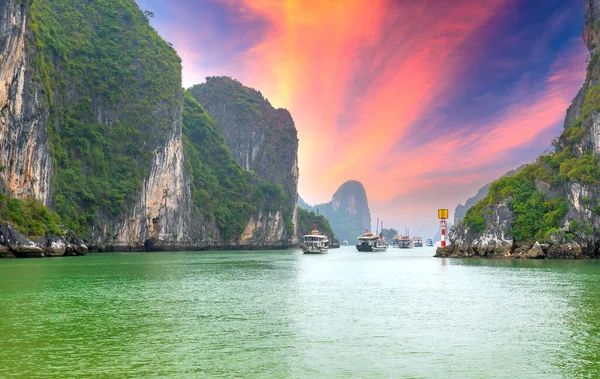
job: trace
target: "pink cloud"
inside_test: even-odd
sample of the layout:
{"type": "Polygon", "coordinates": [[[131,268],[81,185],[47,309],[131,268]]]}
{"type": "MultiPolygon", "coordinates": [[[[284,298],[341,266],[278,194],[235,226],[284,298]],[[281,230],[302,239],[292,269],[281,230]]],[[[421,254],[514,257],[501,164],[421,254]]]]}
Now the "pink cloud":
{"type": "MultiPolygon", "coordinates": [[[[192,14],[181,8],[176,16],[194,28],[183,30],[172,24],[166,37],[173,42],[184,61],[184,86],[199,82],[207,75],[229,75],[262,92],[273,105],[289,109],[295,121],[300,141],[300,194],[311,203],[325,202],[343,181],[355,177],[365,185],[375,213],[393,215],[408,210],[433,212],[440,202],[451,208],[465,198],[464,192],[490,181],[515,165],[511,157],[517,149],[528,147],[551,134],[562,121],[566,109],[584,79],[585,50],[579,41],[573,43],[575,48],[558,57],[541,86],[525,73],[508,94],[478,92],[486,102],[501,101],[508,106],[479,120],[460,124],[447,124],[436,112],[454,96],[457,88],[466,84],[459,75],[473,65],[478,53],[470,43],[485,36],[492,20],[513,4],[514,0],[402,1],[387,0],[328,2],[317,0],[211,0],[227,8],[230,23],[246,25],[262,24],[260,32],[249,26],[237,38],[221,38],[209,15],[192,14]],[[424,144],[411,145],[422,119],[434,124],[424,125],[423,131],[439,133],[423,135],[424,144]]],[[[521,61],[512,56],[496,63],[495,68],[519,67],[521,61]]],[[[543,52],[544,45],[556,32],[549,29],[542,41],[531,48],[543,52]]],[[[558,28],[565,15],[560,13],[548,28],[558,28]]],[[[507,35],[507,45],[520,42],[517,36],[507,35]]]]}

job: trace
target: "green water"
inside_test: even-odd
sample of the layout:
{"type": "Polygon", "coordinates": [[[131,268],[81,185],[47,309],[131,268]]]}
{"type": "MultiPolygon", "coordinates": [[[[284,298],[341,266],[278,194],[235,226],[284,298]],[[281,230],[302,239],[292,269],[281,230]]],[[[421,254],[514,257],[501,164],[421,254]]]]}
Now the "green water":
{"type": "Polygon", "coordinates": [[[0,377],[172,377],[291,377],[298,378],[377,377],[480,378],[503,377],[597,377],[600,373],[600,261],[527,261],[453,260],[432,258],[433,250],[427,248],[407,250],[391,249],[383,253],[358,253],[352,248],[341,248],[323,256],[303,255],[298,251],[287,251],[97,254],[84,257],[0,261],[0,377]]]}

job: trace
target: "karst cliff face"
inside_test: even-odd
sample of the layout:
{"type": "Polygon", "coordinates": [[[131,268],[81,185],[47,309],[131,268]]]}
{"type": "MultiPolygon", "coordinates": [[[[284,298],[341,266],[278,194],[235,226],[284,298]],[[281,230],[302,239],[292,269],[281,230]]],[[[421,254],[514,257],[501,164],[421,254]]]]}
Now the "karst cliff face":
{"type": "Polygon", "coordinates": [[[438,256],[470,256],[536,258],[567,258],[600,257],[600,54],[597,46],[600,41],[600,0],[585,0],[585,21],[583,39],[589,49],[591,56],[584,85],[574,99],[567,111],[563,133],[555,140],[553,153],[539,157],[536,162],[526,166],[513,177],[501,179],[491,184],[488,194],[468,211],[463,219],[448,233],[453,246],[438,250],[438,256]]]}
{"type": "MultiPolygon", "coordinates": [[[[168,247],[200,240],[200,235],[183,229],[189,224],[190,192],[184,173],[181,128],[182,91],[179,56],[152,29],[136,4],[128,1],[99,2],[83,4],[74,0],[51,2],[44,0],[34,0],[17,5],[23,12],[28,35],[24,49],[30,52],[24,64],[38,74],[33,88],[41,86],[42,94],[36,94],[38,108],[47,109],[48,117],[36,117],[32,122],[43,130],[35,144],[44,147],[50,144],[51,149],[42,151],[43,161],[53,168],[40,193],[53,194],[42,199],[51,207],[57,209],[67,225],[81,231],[92,244],[117,249],[141,248],[147,239],[158,238],[168,247]],[[158,71],[158,67],[163,67],[161,80],[152,78],[158,71]]],[[[26,101],[30,107],[37,102],[26,101]]]]}
{"type": "Polygon", "coordinates": [[[274,184],[281,184],[286,195],[286,211],[290,216],[282,214],[277,216],[295,224],[298,180],[298,143],[297,132],[291,114],[285,109],[275,109],[262,95],[259,91],[243,86],[240,82],[228,77],[208,77],[205,83],[194,86],[190,89],[193,96],[198,100],[221,129],[227,145],[236,161],[246,170],[252,170],[262,179],[274,184]]]}
{"type": "MultiPolygon", "coordinates": [[[[117,250],[210,248],[215,247],[274,247],[288,244],[292,234],[286,222],[292,219],[279,204],[267,204],[266,198],[278,198],[276,194],[269,197],[255,188],[272,189],[258,178],[244,178],[248,195],[240,213],[230,208],[213,206],[196,195],[202,193],[212,199],[221,187],[203,188],[204,181],[194,177],[189,154],[194,152],[194,142],[187,145],[183,130],[184,93],[181,87],[181,61],[174,49],[158,36],[134,0],[102,0],[91,2],[72,0],[7,0],[0,3],[0,181],[3,191],[19,198],[34,197],[58,212],[66,226],[75,230],[92,246],[117,250]],[[229,228],[228,223],[233,220],[236,228],[229,228]]],[[[281,178],[294,202],[298,168],[291,164],[283,173],[280,166],[270,168],[268,178],[281,178]]],[[[214,166],[215,171],[229,176],[228,170],[217,170],[220,161],[209,161],[201,157],[194,164],[214,166]]],[[[297,161],[297,140],[289,148],[292,160],[297,161]]],[[[252,169],[263,173],[261,164],[256,164],[252,169]]],[[[224,157],[230,156],[227,149],[221,151],[224,157]]]]}
{"type": "Polygon", "coordinates": [[[205,220],[194,218],[190,210],[193,209],[188,178],[184,170],[184,157],[181,136],[181,119],[176,116],[174,120],[176,123],[166,141],[158,144],[153,151],[149,172],[144,179],[140,191],[128,205],[125,217],[102,217],[98,231],[94,231],[91,243],[116,250],[145,248],[152,249],[180,249],[188,247],[200,247],[214,242],[219,239],[215,226],[205,220]],[[207,229],[215,235],[214,241],[207,237],[207,229]]]}
{"type": "Polygon", "coordinates": [[[36,57],[36,52],[30,49],[32,34],[28,27],[28,6],[20,0],[8,0],[0,2],[0,166],[0,184],[19,197],[30,196],[48,203],[51,194],[50,183],[52,176],[53,165],[50,152],[47,125],[49,113],[40,84],[32,79],[40,73],[31,63],[36,57]]]}

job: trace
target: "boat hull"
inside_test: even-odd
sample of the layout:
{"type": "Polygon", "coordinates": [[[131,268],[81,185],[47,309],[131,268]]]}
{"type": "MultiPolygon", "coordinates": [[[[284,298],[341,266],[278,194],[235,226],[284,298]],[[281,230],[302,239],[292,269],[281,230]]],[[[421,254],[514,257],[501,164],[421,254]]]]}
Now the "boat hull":
{"type": "Polygon", "coordinates": [[[309,247],[303,246],[302,249],[303,253],[306,254],[325,254],[328,252],[328,248],[326,247],[309,247]]]}
{"type": "Polygon", "coordinates": [[[361,252],[375,252],[386,251],[387,247],[385,246],[380,246],[362,245],[356,245],[357,250],[361,252]]]}

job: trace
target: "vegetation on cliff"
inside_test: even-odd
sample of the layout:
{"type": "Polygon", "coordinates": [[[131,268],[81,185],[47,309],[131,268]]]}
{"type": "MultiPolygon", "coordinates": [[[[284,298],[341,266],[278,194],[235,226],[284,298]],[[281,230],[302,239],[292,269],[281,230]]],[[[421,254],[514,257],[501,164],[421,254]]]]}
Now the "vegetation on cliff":
{"type": "Polygon", "coordinates": [[[483,232],[487,227],[483,212],[491,212],[491,206],[509,197],[513,199],[508,204],[515,217],[510,233],[516,240],[529,242],[534,240],[545,241],[551,232],[559,227],[562,219],[568,211],[569,207],[567,200],[560,198],[550,199],[544,192],[537,189],[534,183],[536,165],[526,167],[523,172],[514,177],[503,178],[493,183],[487,196],[468,211],[464,219],[467,226],[478,233],[483,232]]]}
{"type": "MultiPolygon", "coordinates": [[[[600,111],[600,87],[596,84],[600,78],[600,54],[597,50],[593,55],[588,66],[586,88],[579,118],[571,125],[567,127],[553,143],[554,150],[549,154],[540,156],[535,162],[527,166],[519,173],[513,177],[503,178],[492,183],[488,195],[469,210],[464,218],[465,226],[481,234],[487,227],[483,212],[491,212],[491,208],[503,199],[510,198],[509,207],[515,215],[510,233],[516,242],[547,241],[552,233],[559,231],[572,206],[569,201],[568,189],[570,184],[577,183],[583,185],[600,185],[600,169],[598,158],[590,147],[590,130],[582,125],[586,121],[591,125],[591,114],[600,111]]],[[[572,240],[578,235],[591,235],[593,231],[593,224],[571,220],[569,229],[565,231],[567,241],[572,240]]],[[[600,203],[591,205],[594,216],[600,216],[600,203]]],[[[582,203],[592,203],[594,199],[582,198],[582,203]]]]}
{"type": "MultiPolygon", "coordinates": [[[[466,200],[464,205],[460,204],[455,208],[454,213],[454,224],[456,224],[462,220],[465,216],[467,211],[481,200],[485,198],[488,195],[490,187],[492,183],[488,183],[480,188],[476,194],[466,200]]],[[[519,173],[527,165],[523,165],[510,171],[503,175],[500,179],[513,176],[519,173]]]]}
{"type": "Polygon", "coordinates": [[[318,230],[323,234],[328,236],[331,242],[338,243],[340,242],[335,236],[335,234],[331,227],[329,221],[325,217],[321,215],[317,215],[313,212],[297,207],[297,233],[300,239],[304,235],[310,234],[313,229],[313,225],[316,225],[318,230]]]}
{"type": "Polygon", "coordinates": [[[101,0],[84,2],[76,0],[31,0],[29,27],[34,36],[37,57],[34,63],[35,80],[42,83],[44,95],[51,110],[50,120],[51,148],[55,166],[53,183],[56,195],[56,209],[68,226],[84,236],[88,234],[99,215],[113,216],[122,215],[128,203],[139,190],[149,169],[154,146],[161,141],[173,126],[164,115],[173,113],[180,107],[181,91],[181,62],[175,50],[161,38],[149,24],[147,18],[133,0],[101,0]]]}
{"type": "MultiPolygon", "coordinates": [[[[484,219],[484,213],[489,207],[509,197],[513,198],[508,204],[516,217],[511,229],[511,234],[516,241],[530,242],[535,240],[546,241],[551,233],[558,230],[570,208],[568,200],[560,194],[560,189],[573,182],[588,184],[600,184],[600,169],[597,158],[588,151],[577,157],[577,148],[583,134],[580,118],[574,125],[564,131],[554,143],[554,151],[550,154],[541,156],[533,163],[525,167],[520,173],[513,177],[503,178],[492,183],[488,195],[468,211],[464,221],[468,227],[477,232],[482,232],[487,226],[484,219]],[[545,186],[546,191],[540,190],[540,186],[545,186]]],[[[580,225],[576,224],[567,232],[567,238],[572,239],[580,225]]],[[[600,212],[600,207],[596,207],[594,212],[600,212]]]]}
{"type": "Polygon", "coordinates": [[[288,236],[292,237],[294,229],[292,217],[296,206],[297,190],[297,154],[298,144],[297,133],[291,114],[286,109],[275,109],[263,96],[260,91],[245,86],[238,81],[229,77],[207,77],[205,83],[195,85],[188,90],[191,94],[204,108],[222,132],[225,142],[234,159],[246,170],[254,172],[262,181],[281,185],[284,197],[281,210],[288,236]]]}
{"type": "Polygon", "coordinates": [[[281,183],[276,185],[259,179],[253,171],[244,171],[231,155],[220,130],[201,105],[195,100],[190,91],[186,91],[184,97],[183,120],[183,138],[187,169],[191,173],[192,185],[192,193],[196,207],[208,218],[214,218],[223,238],[227,240],[239,237],[247,224],[250,216],[260,211],[274,211],[281,210],[286,200],[281,183]]]}
{"type": "MultiPolygon", "coordinates": [[[[33,80],[39,83],[50,112],[49,120],[50,148],[54,164],[53,187],[53,204],[65,224],[85,238],[93,235],[95,228],[107,220],[122,220],[130,211],[149,172],[156,149],[164,147],[172,138],[178,138],[179,121],[183,122],[182,128],[186,170],[190,174],[191,191],[194,203],[193,212],[201,212],[206,219],[214,221],[224,242],[239,239],[252,215],[269,217],[268,212],[280,210],[289,236],[293,235],[292,211],[286,204],[295,200],[295,192],[286,191],[286,184],[272,184],[251,170],[245,171],[233,158],[220,129],[189,91],[184,96],[181,87],[181,61],[174,49],[158,35],[148,22],[149,13],[142,12],[134,0],[101,0],[90,2],[75,0],[29,0],[29,28],[33,43],[30,47],[33,80]]],[[[25,222],[22,216],[17,224],[37,232],[42,229],[37,223],[25,222]]],[[[243,105],[240,113],[252,118],[257,111],[243,105]]],[[[278,130],[269,130],[269,138],[279,138],[278,130]]],[[[228,94],[238,99],[242,92],[228,94]]],[[[11,220],[17,218],[13,211],[11,220]]]]}
{"type": "MultiPolygon", "coordinates": [[[[288,111],[284,109],[275,109],[263,96],[261,92],[245,86],[237,80],[225,76],[221,77],[208,77],[205,83],[199,84],[190,88],[192,95],[209,110],[215,105],[226,105],[226,113],[220,113],[213,110],[214,118],[221,128],[225,128],[226,116],[231,119],[238,125],[262,125],[261,131],[264,135],[264,139],[260,144],[260,148],[250,162],[250,169],[268,167],[265,163],[278,164],[279,160],[288,158],[291,144],[298,144],[297,132],[292,119],[288,111]]],[[[293,192],[296,188],[288,189],[293,192]]]]}
{"type": "Polygon", "coordinates": [[[61,234],[58,225],[61,221],[58,214],[49,210],[38,200],[31,198],[24,200],[12,197],[6,194],[0,194],[0,223],[6,222],[10,222],[16,230],[26,236],[33,237],[46,235],[46,233],[61,234]]]}

